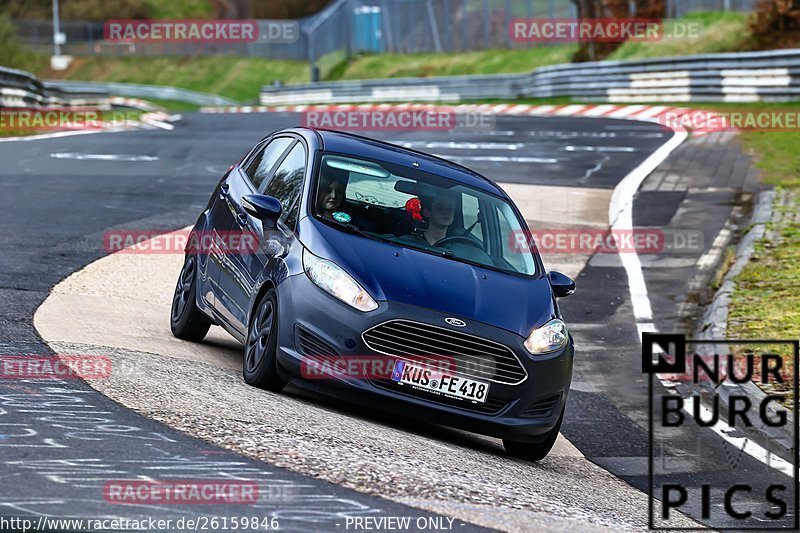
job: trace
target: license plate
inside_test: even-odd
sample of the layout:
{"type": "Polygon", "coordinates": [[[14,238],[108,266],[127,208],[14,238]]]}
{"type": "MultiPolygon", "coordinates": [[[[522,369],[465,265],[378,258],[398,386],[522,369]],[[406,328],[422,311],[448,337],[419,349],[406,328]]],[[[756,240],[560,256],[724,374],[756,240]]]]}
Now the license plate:
{"type": "Polygon", "coordinates": [[[485,403],[488,395],[489,383],[453,375],[425,366],[402,360],[396,360],[390,380],[399,384],[406,385],[434,394],[457,398],[474,402],[485,403]]]}

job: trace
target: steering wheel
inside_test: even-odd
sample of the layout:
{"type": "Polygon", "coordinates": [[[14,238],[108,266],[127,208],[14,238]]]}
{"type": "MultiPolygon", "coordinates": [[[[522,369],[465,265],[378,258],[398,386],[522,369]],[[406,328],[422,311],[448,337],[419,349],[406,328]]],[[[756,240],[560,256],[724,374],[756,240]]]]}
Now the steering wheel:
{"type": "Polygon", "coordinates": [[[446,237],[436,242],[434,246],[441,246],[450,242],[459,242],[471,245],[481,250],[481,251],[485,251],[483,247],[480,243],[473,239],[465,236],[452,236],[450,237],[446,237]]]}

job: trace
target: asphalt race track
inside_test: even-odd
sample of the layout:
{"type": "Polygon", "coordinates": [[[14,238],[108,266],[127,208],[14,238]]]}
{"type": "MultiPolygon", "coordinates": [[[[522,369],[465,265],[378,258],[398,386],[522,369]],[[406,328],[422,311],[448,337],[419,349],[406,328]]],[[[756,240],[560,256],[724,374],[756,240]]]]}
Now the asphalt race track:
{"type": "MultiPolygon", "coordinates": [[[[430,509],[455,518],[460,532],[479,528],[478,523],[509,530],[583,528],[640,529],[646,526],[646,497],[586,461],[583,456],[641,490],[646,489],[646,379],[641,373],[640,347],[624,270],[618,263],[568,258],[564,269],[578,275],[578,292],[561,306],[576,339],[576,372],[562,433],[578,451],[566,443],[538,466],[510,460],[496,442],[445,429],[394,420],[355,406],[337,405],[294,390],[275,401],[273,411],[281,416],[285,439],[264,436],[264,442],[287,446],[281,450],[259,449],[258,433],[237,444],[258,411],[237,413],[230,403],[239,400],[234,346],[221,340],[199,349],[205,356],[194,366],[186,359],[168,364],[145,347],[119,350],[112,360],[130,373],[104,391],[109,397],[180,430],[209,440],[199,440],[135,413],[80,382],[0,382],[0,426],[3,469],[0,502],[3,515],[71,517],[157,517],[269,515],[280,518],[282,530],[343,530],[348,517],[404,516],[437,518],[430,509]],[[102,497],[105,480],[166,477],[194,479],[212,476],[257,480],[277,497],[253,506],[111,506],[102,497]],[[197,425],[197,415],[166,413],[181,400],[159,390],[114,390],[149,380],[168,386],[172,363],[195,375],[197,389],[175,387],[178,394],[196,394],[210,418],[244,419],[244,426],[233,425],[226,441],[197,425]],[[370,479],[370,464],[348,464],[359,453],[388,458],[370,479]],[[319,460],[291,455],[293,442],[303,442],[306,435],[319,460]],[[469,479],[457,479],[451,471],[473,470],[469,479]],[[334,437],[338,433],[348,434],[348,449],[334,437]],[[432,480],[420,491],[414,478],[432,480]],[[153,371],[153,376],[136,376],[144,367],[153,371]],[[427,447],[413,460],[413,447],[427,447]],[[216,349],[228,363],[213,360],[216,349]],[[332,469],[335,457],[341,457],[340,469],[332,469]],[[328,434],[316,426],[333,424],[328,434]]],[[[269,131],[298,123],[296,113],[188,115],[172,131],[152,130],[0,143],[0,178],[3,184],[0,251],[1,354],[52,354],[33,326],[33,315],[59,281],[104,256],[103,232],[109,228],[178,229],[193,223],[223,171],[269,131]]],[[[521,193],[528,184],[533,194],[585,189],[604,215],[611,189],[673,135],[654,124],[597,118],[541,117],[500,117],[492,130],[377,132],[374,136],[456,160],[521,193]]],[[[714,206],[688,214],[705,235],[705,253],[731,209],[726,198],[708,200],[714,206]]],[[[657,225],[674,206],[643,194],[633,206],[636,225],[657,225]]],[[[250,388],[246,399],[254,409],[270,412],[270,394],[250,388]]],[[[676,270],[651,267],[644,272],[648,283],[666,285],[676,270]]],[[[682,301],[682,285],[656,299],[656,309],[668,316],[670,301],[682,301]]],[[[126,266],[121,266],[110,294],[143,282],[126,278],[126,266]]],[[[725,483],[725,464],[712,461],[705,467],[720,484],[725,483]]],[[[81,308],[76,307],[63,317],[81,331],[81,308]]],[[[580,222],[584,212],[576,203],[570,222],[580,222]]],[[[142,316],[142,322],[169,320],[164,316],[142,316]]],[[[708,434],[708,448],[725,446],[708,434]]],[[[753,460],[755,485],[762,471],[753,460]]],[[[530,225],[547,226],[546,215],[530,225]]],[[[547,199],[523,198],[534,205],[547,199]]],[[[276,427],[267,423],[258,432],[276,427]]]]}

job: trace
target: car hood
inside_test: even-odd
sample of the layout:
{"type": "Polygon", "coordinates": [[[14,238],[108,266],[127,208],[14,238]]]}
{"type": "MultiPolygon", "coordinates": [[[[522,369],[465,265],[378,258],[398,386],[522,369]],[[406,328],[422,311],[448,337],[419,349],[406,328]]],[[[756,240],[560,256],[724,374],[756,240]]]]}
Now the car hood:
{"type": "Polygon", "coordinates": [[[433,309],[457,318],[477,321],[499,327],[526,337],[535,329],[555,316],[552,292],[547,277],[537,279],[507,274],[404,247],[374,240],[335,229],[323,224],[316,224],[318,234],[308,243],[311,252],[334,262],[351,274],[378,302],[383,300],[433,309]]]}

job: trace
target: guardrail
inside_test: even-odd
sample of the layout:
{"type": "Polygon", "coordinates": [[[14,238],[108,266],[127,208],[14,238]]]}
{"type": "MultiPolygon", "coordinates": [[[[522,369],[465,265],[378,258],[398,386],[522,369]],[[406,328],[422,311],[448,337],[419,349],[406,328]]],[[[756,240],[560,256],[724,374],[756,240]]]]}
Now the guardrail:
{"type": "Polygon", "coordinates": [[[204,93],[168,86],[158,86],[123,83],[112,83],[55,80],[49,81],[42,81],[32,74],[24,71],[0,67],[0,107],[28,107],[61,106],[67,107],[88,106],[107,109],[111,106],[110,95],[137,98],[182,101],[200,106],[237,105],[236,101],[217,95],[204,93]]]}
{"type": "Polygon", "coordinates": [[[87,106],[96,107],[104,109],[110,107],[108,91],[96,88],[69,88],[54,84],[43,82],[28,72],[0,67],[0,108],[17,107],[50,107],[54,106],[65,107],[87,106]]]}
{"type": "Polygon", "coordinates": [[[725,102],[786,101],[800,99],[800,49],[759,52],[711,54],[629,61],[607,61],[558,65],[538,68],[531,73],[366,80],[316,83],[277,87],[263,86],[260,100],[263,105],[319,104],[352,102],[427,101],[455,102],[464,100],[563,97],[572,97],[587,101],[632,102],[669,102],[708,101],[725,102]]]}
{"type": "Polygon", "coordinates": [[[125,83],[109,82],[57,81],[59,87],[70,90],[81,91],[99,90],[106,91],[109,95],[137,98],[180,101],[201,106],[228,105],[237,105],[236,101],[218,95],[200,92],[169,86],[161,86],[125,83]]]}

